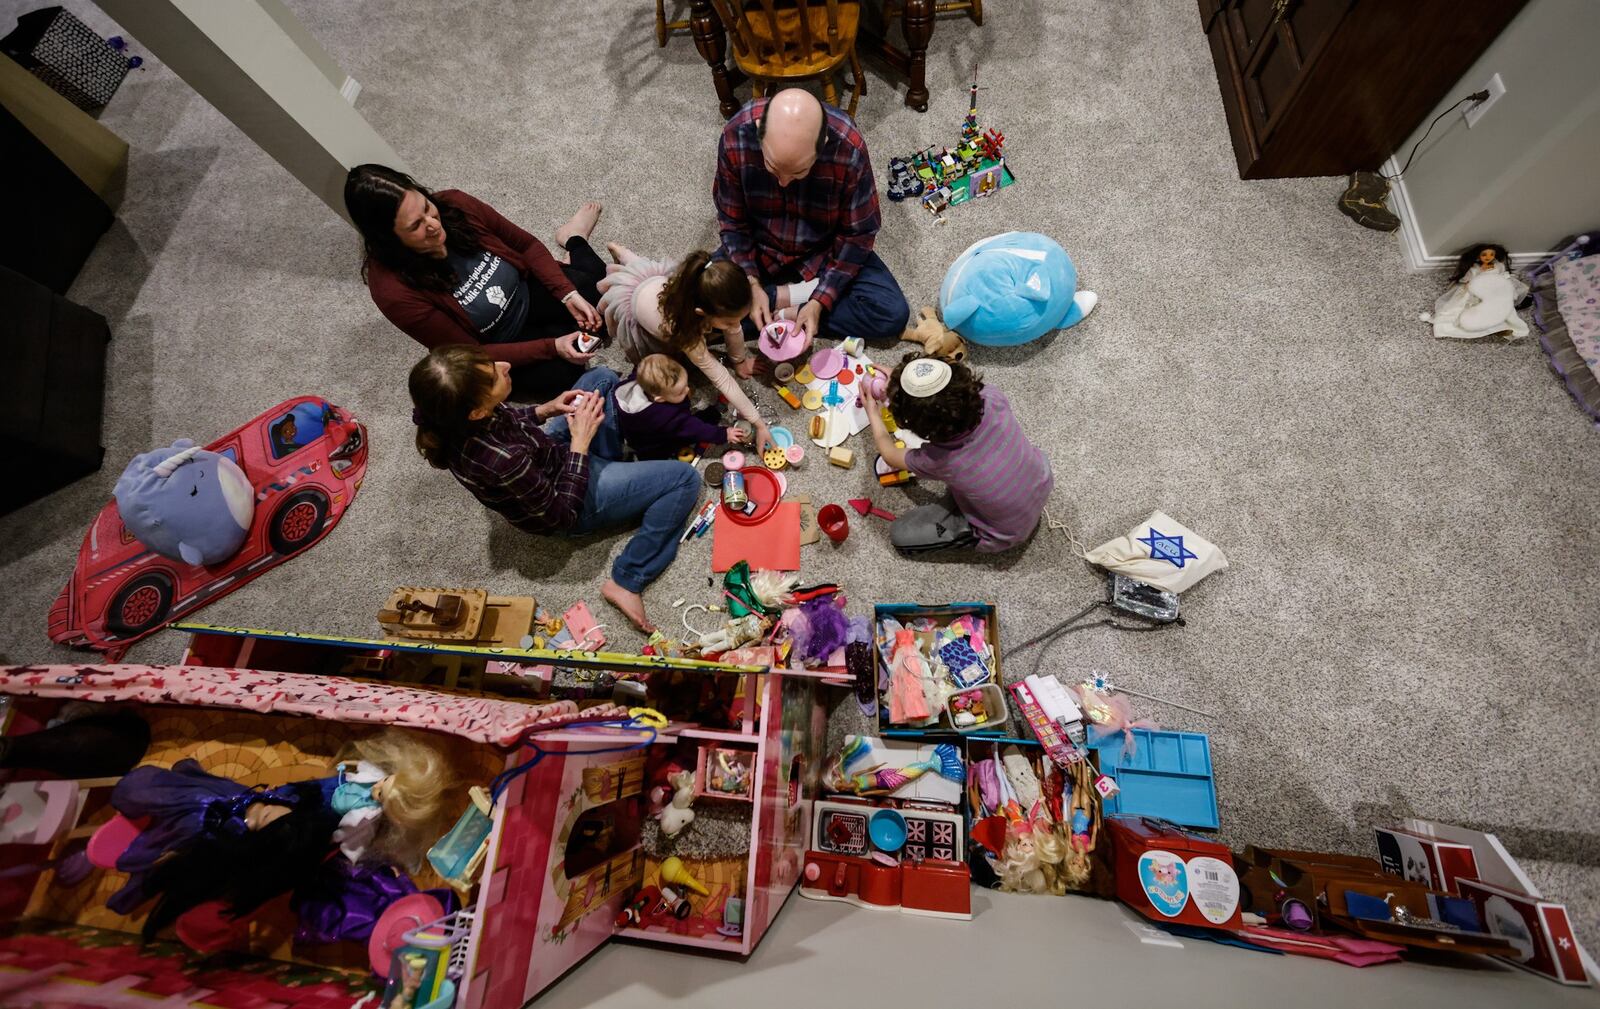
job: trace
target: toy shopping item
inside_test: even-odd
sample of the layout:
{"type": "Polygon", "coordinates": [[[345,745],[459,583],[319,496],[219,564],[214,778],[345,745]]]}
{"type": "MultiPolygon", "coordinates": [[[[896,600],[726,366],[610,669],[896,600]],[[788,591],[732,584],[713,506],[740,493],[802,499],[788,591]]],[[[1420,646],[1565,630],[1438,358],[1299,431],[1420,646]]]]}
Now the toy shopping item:
{"type": "Polygon", "coordinates": [[[1180,593],[1215,571],[1226,570],[1228,562],[1221,550],[1163,512],[1157,511],[1125,536],[1105,542],[1084,556],[1089,562],[1168,591],[1180,593]]]}
{"type": "MultiPolygon", "coordinates": [[[[50,609],[47,632],[56,643],[93,648],[115,661],[133,641],[235,590],[320,540],[342,517],[360,487],[367,462],[366,429],[344,410],[317,397],[298,397],[279,404],[205,447],[207,451],[236,464],[249,482],[254,503],[243,544],[225,559],[205,567],[163,556],[146,546],[124,520],[116,500],[105,504],[86,533],[72,574],[50,609]]],[[[190,524],[167,545],[181,556],[184,537],[200,535],[190,524]]],[[[193,460],[174,469],[171,478],[184,496],[189,488],[180,479],[193,460]]],[[[199,548],[202,558],[221,548],[209,538],[199,548]]],[[[199,482],[218,480],[211,470],[192,485],[200,499],[199,482]]]]}
{"type": "Polygon", "coordinates": [[[1077,273],[1067,253],[1050,238],[1033,232],[1008,232],[974,243],[955,260],[946,275],[940,289],[940,309],[945,323],[970,341],[991,346],[1026,344],[1053,330],[1067,328],[1085,319],[1099,299],[1091,292],[1077,292],[1077,273]]]}
{"type": "MultiPolygon", "coordinates": [[[[137,455],[127,466],[114,489],[118,510],[128,531],[161,556],[191,565],[215,565],[233,555],[244,541],[254,514],[254,492],[243,471],[231,458],[199,447],[190,439],[179,439],[170,446],[137,455]]],[[[293,438],[293,416],[283,418],[293,438]]]]}

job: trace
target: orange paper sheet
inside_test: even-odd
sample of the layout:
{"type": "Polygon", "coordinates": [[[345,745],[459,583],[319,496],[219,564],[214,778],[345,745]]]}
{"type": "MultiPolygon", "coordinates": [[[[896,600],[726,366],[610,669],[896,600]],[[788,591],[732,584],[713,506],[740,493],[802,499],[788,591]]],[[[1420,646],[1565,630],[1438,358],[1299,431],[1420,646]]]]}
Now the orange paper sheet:
{"type": "Polygon", "coordinates": [[[798,571],[800,567],[800,505],[795,502],[780,502],[770,516],[759,524],[743,525],[731,520],[719,506],[714,522],[713,537],[712,570],[717,573],[726,572],[741,560],[747,560],[752,570],[798,571]]]}

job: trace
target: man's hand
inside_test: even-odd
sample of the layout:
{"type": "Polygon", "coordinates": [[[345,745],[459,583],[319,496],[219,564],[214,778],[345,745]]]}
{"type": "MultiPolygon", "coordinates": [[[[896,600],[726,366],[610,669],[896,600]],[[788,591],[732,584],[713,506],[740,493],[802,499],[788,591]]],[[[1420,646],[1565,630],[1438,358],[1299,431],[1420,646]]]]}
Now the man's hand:
{"type": "Polygon", "coordinates": [[[598,312],[581,294],[574,293],[565,303],[568,310],[582,330],[590,332],[598,331],[604,322],[598,312]]]}
{"type": "Polygon", "coordinates": [[[772,320],[772,316],[770,302],[765,290],[756,278],[750,277],[750,282],[752,290],[752,303],[750,313],[751,320],[758,331],[768,325],[772,320]]]}
{"type": "Polygon", "coordinates": [[[570,451],[579,454],[587,454],[591,442],[604,421],[605,413],[604,398],[596,394],[584,394],[581,402],[568,418],[571,435],[570,451]]]}
{"type": "Polygon", "coordinates": [[[558,415],[568,415],[574,412],[585,394],[584,391],[574,389],[562,393],[556,398],[544,403],[538,404],[535,408],[536,416],[541,420],[547,420],[558,415]]]}
{"type": "Polygon", "coordinates": [[[797,318],[798,323],[809,339],[815,339],[820,333],[820,327],[822,311],[822,305],[817,300],[809,300],[799,308],[797,318]]]}
{"type": "Polygon", "coordinates": [[[577,349],[577,341],[582,333],[575,331],[555,339],[554,343],[557,354],[563,359],[575,364],[586,365],[594,356],[593,352],[586,353],[577,349]]]}

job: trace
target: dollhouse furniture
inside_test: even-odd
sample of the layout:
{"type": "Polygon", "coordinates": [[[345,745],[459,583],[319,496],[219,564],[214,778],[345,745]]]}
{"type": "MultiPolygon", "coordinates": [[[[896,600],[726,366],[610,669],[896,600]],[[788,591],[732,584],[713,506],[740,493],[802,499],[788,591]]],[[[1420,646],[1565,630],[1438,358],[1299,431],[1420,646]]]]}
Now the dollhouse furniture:
{"type": "MultiPolygon", "coordinates": [[[[734,679],[741,717],[736,727],[705,727],[683,719],[670,722],[642,749],[639,731],[577,724],[629,716],[607,701],[582,709],[572,700],[530,702],[384,682],[208,664],[207,656],[246,653],[304,666],[337,665],[367,650],[365,645],[203,633],[192,638],[185,666],[36,666],[0,668],[0,695],[9,695],[8,711],[37,726],[66,700],[132,705],[153,727],[147,763],[168,764],[189,755],[213,772],[246,781],[312,778],[363,723],[423,729],[449,739],[454,764],[480,783],[545,753],[528,772],[512,779],[494,808],[483,871],[461,896],[470,909],[453,920],[460,932],[456,1005],[468,1009],[523,1005],[611,936],[746,955],[758,944],[797,881],[809,828],[825,721],[814,674],[664,659],[649,663],[653,675],[694,686],[700,679],[734,679]],[[650,838],[650,775],[667,760],[692,763],[698,747],[707,744],[748,755],[753,795],[742,800],[699,799],[699,817],[720,827],[701,836],[688,829],[670,847],[650,838]],[[637,895],[675,887],[679,914],[644,914],[632,923],[616,924],[637,895]]],[[[47,851],[34,851],[38,872],[27,879],[25,918],[137,933],[140,920],[111,914],[103,900],[121,884],[121,874],[96,868],[72,887],[57,881],[47,851]]],[[[323,969],[353,984],[366,971],[367,950],[359,942],[308,948],[289,939],[295,920],[284,906],[269,905],[251,924],[248,952],[263,958],[323,969]]],[[[13,955],[39,958],[43,943],[63,951],[81,939],[68,935],[0,937],[0,964],[13,955]]],[[[103,823],[113,812],[103,805],[86,807],[85,823],[103,823]]],[[[606,666],[607,660],[575,653],[565,660],[606,666]]],[[[297,1006],[348,1005],[309,997],[297,1006]]],[[[440,881],[417,877],[423,889],[440,881]]]]}

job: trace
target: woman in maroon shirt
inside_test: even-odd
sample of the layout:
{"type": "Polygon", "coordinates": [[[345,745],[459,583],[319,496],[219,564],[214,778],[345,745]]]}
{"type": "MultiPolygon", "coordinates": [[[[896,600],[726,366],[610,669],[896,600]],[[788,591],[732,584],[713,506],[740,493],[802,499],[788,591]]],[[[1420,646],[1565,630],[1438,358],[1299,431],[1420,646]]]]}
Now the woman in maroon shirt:
{"type": "Polygon", "coordinates": [[[347,209],[365,243],[363,275],[375,304],[392,323],[427,348],[456,344],[481,344],[492,360],[509,362],[517,395],[545,400],[573,386],[593,355],[580,349],[579,339],[604,324],[592,304],[600,300],[595,287],[606,269],[587,241],[602,209],[598,203],[587,203],[555,234],[572,261],[560,265],[539,240],[505,219],[490,206],[457,189],[431,193],[406,174],[371,163],[349,170],[344,192],[347,209]]]}

